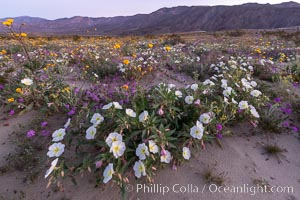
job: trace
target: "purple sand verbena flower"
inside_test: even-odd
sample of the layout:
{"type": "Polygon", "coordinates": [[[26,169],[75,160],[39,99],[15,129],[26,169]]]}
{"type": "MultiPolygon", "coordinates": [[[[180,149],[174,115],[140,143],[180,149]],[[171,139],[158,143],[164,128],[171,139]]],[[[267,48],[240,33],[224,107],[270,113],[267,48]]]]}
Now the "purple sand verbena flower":
{"type": "Polygon", "coordinates": [[[11,116],[15,114],[15,111],[14,110],[10,110],[9,115],[11,116]]]}
{"type": "Polygon", "coordinates": [[[217,124],[216,127],[217,130],[220,131],[221,131],[223,127],[222,126],[221,124],[217,124]]]}
{"type": "Polygon", "coordinates": [[[279,97],[278,97],[273,100],[277,103],[280,103],[281,102],[281,98],[279,97]]]}
{"type": "Polygon", "coordinates": [[[49,123],[45,121],[41,123],[41,127],[46,127],[48,124],[49,123]]]}
{"type": "Polygon", "coordinates": [[[27,133],[27,137],[30,138],[31,138],[35,135],[35,131],[33,130],[29,130],[27,133]]]}

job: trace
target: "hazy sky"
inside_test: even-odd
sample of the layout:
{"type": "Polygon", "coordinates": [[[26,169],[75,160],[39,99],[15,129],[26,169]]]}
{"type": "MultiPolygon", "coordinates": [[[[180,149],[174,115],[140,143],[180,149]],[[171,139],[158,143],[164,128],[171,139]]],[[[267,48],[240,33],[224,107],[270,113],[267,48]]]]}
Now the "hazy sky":
{"type": "MultiPolygon", "coordinates": [[[[185,5],[189,6],[194,5],[229,5],[240,4],[249,2],[266,3],[274,4],[290,0],[2,0],[0,8],[0,18],[8,17],[25,16],[41,17],[49,19],[55,19],[65,17],[80,16],[101,17],[105,17],[125,15],[132,15],[140,13],[149,13],[163,7],[171,7],[181,5],[185,5]]],[[[300,2],[300,0],[293,0],[296,2],[300,2]]]]}

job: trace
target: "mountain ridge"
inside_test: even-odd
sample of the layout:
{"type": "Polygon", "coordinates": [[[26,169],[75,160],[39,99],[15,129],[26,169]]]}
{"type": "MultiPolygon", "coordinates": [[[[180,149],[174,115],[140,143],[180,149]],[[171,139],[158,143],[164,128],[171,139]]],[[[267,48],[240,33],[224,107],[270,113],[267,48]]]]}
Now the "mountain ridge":
{"type": "MultiPolygon", "coordinates": [[[[53,34],[104,35],[154,34],[182,32],[199,31],[215,31],[237,29],[265,29],[282,28],[300,26],[300,4],[295,2],[290,1],[279,4],[266,4],[250,3],[232,6],[225,6],[221,5],[215,6],[180,6],[169,8],[162,8],[148,14],[138,14],[130,16],[102,17],[91,17],[75,16],[68,18],[63,18],[52,20],[37,17],[23,16],[14,18],[16,27],[25,22],[22,30],[29,33],[42,34],[53,34]]],[[[5,27],[1,26],[0,33],[5,31],[5,27]]],[[[0,20],[4,22],[6,18],[0,20]]]]}

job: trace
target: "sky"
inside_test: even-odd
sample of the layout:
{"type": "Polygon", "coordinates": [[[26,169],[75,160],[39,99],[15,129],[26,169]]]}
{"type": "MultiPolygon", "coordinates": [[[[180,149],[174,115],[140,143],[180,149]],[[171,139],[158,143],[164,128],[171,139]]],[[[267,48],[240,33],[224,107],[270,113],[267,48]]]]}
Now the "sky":
{"type": "MultiPolygon", "coordinates": [[[[150,13],[163,7],[172,7],[182,5],[188,6],[197,5],[236,5],[250,2],[275,4],[290,0],[7,0],[1,2],[0,11],[0,18],[10,17],[25,16],[40,17],[48,19],[55,19],[59,18],[77,16],[100,17],[127,16],[137,14],[144,14],[150,13]]],[[[300,0],[293,0],[296,2],[300,3],[300,0]]]]}

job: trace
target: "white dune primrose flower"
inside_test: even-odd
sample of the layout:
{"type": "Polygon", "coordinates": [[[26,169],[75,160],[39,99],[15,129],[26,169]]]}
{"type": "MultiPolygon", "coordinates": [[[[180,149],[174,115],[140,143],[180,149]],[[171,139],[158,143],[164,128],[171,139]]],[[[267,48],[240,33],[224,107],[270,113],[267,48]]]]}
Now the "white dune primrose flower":
{"type": "Polygon", "coordinates": [[[250,92],[251,96],[256,97],[260,96],[262,93],[258,90],[254,90],[250,92]]]}
{"type": "Polygon", "coordinates": [[[71,118],[68,118],[67,122],[64,124],[64,128],[67,129],[69,126],[71,122],[71,118]]]}
{"type": "Polygon", "coordinates": [[[198,84],[192,84],[191,87],[192,90],[195,91],[198,89],[198,84]]]}
{"type": "Polygon", "coordinates": [[[154,141],[153,140],[149,140],[149,150],[150,152],[156,154],[154,153],[158,153],[159,148],[158,147],[154,141]]]}
{"type": "Polygon", "coordinates": [[[133,168],[134,170],[135,175],[138,179],[139,178],[142,176],[146,176],[146,172],[145,167],[142,161],[140,160],[138,161],[136,161],[133,168]]]}
{"type": "Polygon", "coordinates": [[[63,154],[65,146],[65,145],[59,142],[60,143],[54,143],[50,146],[49,146],[47,154],[48,157],[58,157],[63,154]]]}
{"type": "Polygon", "coordinates": [[[110,107],[112,107],[112,103],[110,103],[105,105],[101,108],[105,110],[112,108],[110,107]]]}
{"type": "Polygon", "coordinates": [[[57,164],[58,160],[58,158],[57,158],[51,162],[51,165],[49,169],[47,170],[44,178],[47,178],[52,172],[55,168],[57,164]]]}
{"type": "Polygon", "coordinates": [[[104,117],[100,114],[98,113],[94,113],[94,114],[91,119],[90,122],[95,126],[96,126],[103,122],[104,121],[104,117]]]}
{"type": "Polygon", "coordinates": [[[202,123],[206,124],[210,123],[212,119],[211,118],[209,114],[207,113],[203,113],[205,114],[201,114],[199,118],[200,122],[202,122],[202,123]]]}
{"type": "Polygon", "coordinates": [[[149,153],[148,148],[145,143],[141,143],[143,144],[139,144],[136,150],[136,156],[138,156],[140,160],[145,160],[146,158],[147,155],[148,157],[149,153]]]}
{"type": "Polygon", "coordinates": [[[176,92],[175,90],[175,94],[178,98],[182,98],[183,95],[181,91],[177,90],[176,92]]]}
{"type": "Polygon", "coordinates": [[[139,116],[139,122],[144,122],[149,118],[149,114],[148,111],[143,111],[139,116]]]}
{"type": "Polygon", "coordinates": [[[185,98],[185,102],[190,105],[191,104],[193,103],[194,99],[194,97],[192,96],[186,96],[185,98]]]}
{"type": "Polygon", "coordinates": [[[191,156],[191,153],[189,148],[187,147],[183,147],[183,154],[182,154],[184,159],[189,160],[191,156]]]}
{"type": "Polygon", "coordinates": [[[86,131],[86,136],[85,136],[87,140],[90,140],[95,138],[95,133],[96,135],[97,130],[94,125],[90,126],[86,131]]]}
{"type": "Polygon", "coordinates": [[[122,109],[122,106],[118,103],[120,102],[113,102],[114,107],[117,109],[122,109]]]}
{"type": "Polygon", "coordinates": [[[170,163],[171,159],[171,153],[167,150],[163,150],[163,151],[160,158],[161,158],[161,162],[168,163],[170,163]]]}
{"type": "Polygon", "coordinates": [[[227,87],[223,92],[223,94],[225,97],[229,97],[230,96],[232,92],[232,88],[231,87],[227,87]]]}
{"type": "Polygon", "coordinates": [[[110,149],[110,153],[113,153],[114,157],[117,158],[121,157],[124,153],[125,149],[126,151],[125,143],[121,141],[116,141],[114,142],[113,142],[110,149]]]}
{"type": "Polygon", "coordinates": [[[136,113],[131,109],[126,109],[126,114],[131,117],[135,118],[136,117],[136,113]]]}
{"type": "Polygon", "coordinates": [[[198,139],[200,139],[198,140],[202,139],[204,130],[203,125],[201,123],[197,123],[197,125],[192,127],[190,130],[190,134],[193,138],[198,139]]]}
{"type": "Polygon", "coordinates": [[[63,128],[56,130],[52,135],[52,139],[53,137],[52,141],[57,142],[63,140],[66,133],[65,134],[65,129],[61,129],[63,128]]]}
{"type": "Polygon", "coordinates": [[[106,139],[107,140],[105,140],[109,147],[111,147],[113,142],[120,141],[122,141],[122,135],[116,132],[111,132],[113,133],[110,133],[106,139]]]}
{"type": "Polygon", "coordinates": [[[240,101],[239,104],[239,109],[244,110],[248,108],[249,106],[247,101],[240,101]]]}
{"type": "Polygon", "coordinates": [[[250,108],[250,113],[256,118],[260,118],[260,116],[257,111],[255,107],[251,105],[249,106],[250,108]]]}
{"type": "Polygon", "coordinates": [[[29,86],[33,84],[33,80],[29,78],[25,78],[21,80],[21,83],[25,85],[29,86]]]}
{"type": "Polygon", "coordinates": [[[103,183],[107,184],[105,183],[109,182],[112,178],[113,173],[114,175],[113,163],[111,163],[107,166],[106,167],[103,172],[103,173],[104,178],[103,183]]]}

